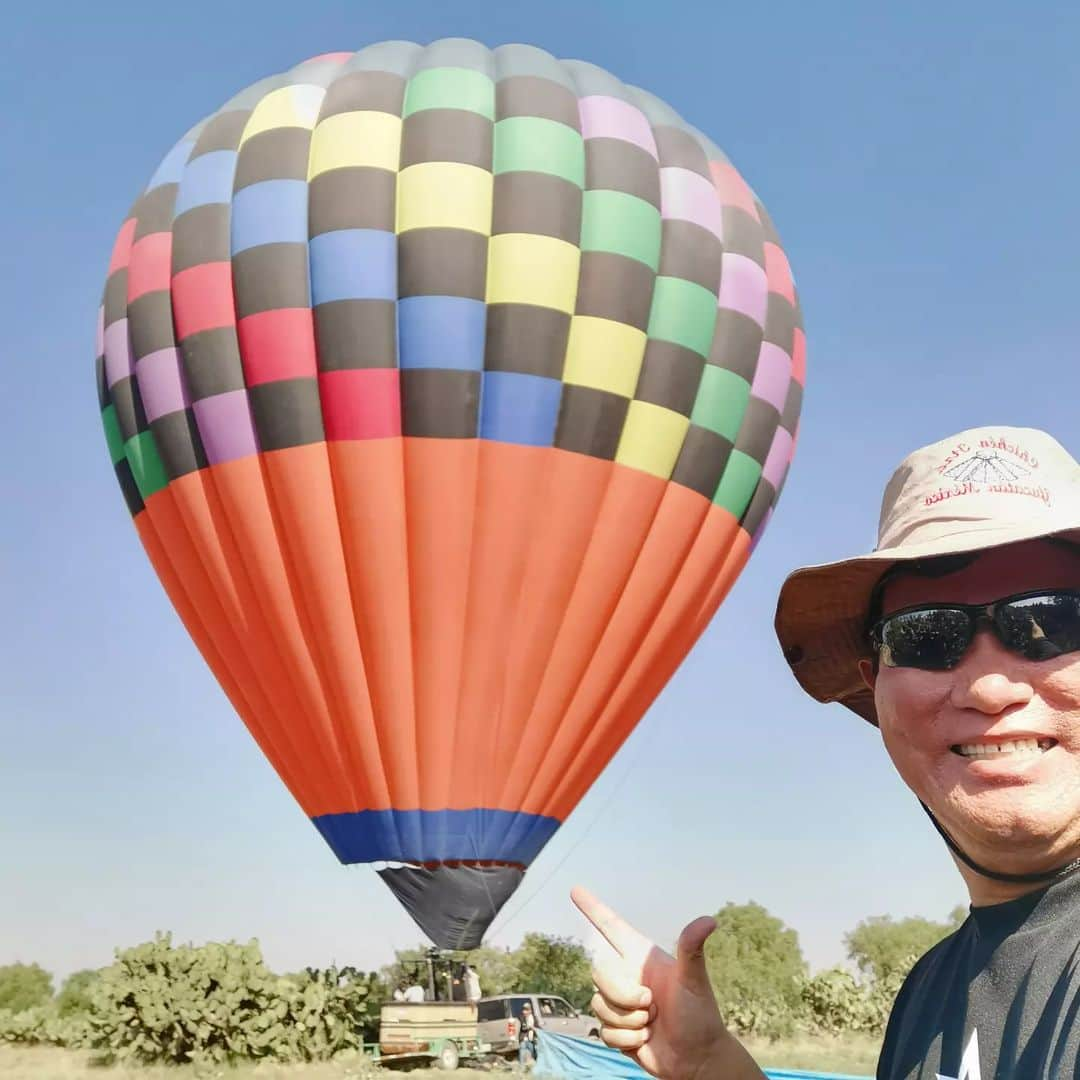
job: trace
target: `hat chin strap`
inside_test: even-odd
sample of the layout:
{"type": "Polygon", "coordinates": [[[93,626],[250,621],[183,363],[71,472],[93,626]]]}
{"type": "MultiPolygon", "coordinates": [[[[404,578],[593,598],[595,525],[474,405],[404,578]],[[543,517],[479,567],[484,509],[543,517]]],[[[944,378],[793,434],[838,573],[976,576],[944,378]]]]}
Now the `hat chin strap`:
{"type": "Polygon", "coordinates": [[[926,804],[919,800],[920,804],[951,852],[974,872],[994,880],[1012,883],[1034,883],[1051,882],[1068,876],[1080,869],[1080,857],[1068,863],[1055,869],[1027,874],[1012,874],[994,871],[980,865],[963,852],[934,816],[926,804]]]}

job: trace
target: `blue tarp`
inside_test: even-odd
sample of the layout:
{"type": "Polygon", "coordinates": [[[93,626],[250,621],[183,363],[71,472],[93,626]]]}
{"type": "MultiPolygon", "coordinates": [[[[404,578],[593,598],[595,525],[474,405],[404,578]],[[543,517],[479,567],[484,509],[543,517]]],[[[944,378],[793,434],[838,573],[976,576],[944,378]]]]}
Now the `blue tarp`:
{"type": "MultiPolygon", "coordinates": [[[[627,1056],[594,1040],[587,1040],[539,1030],[538,1061],[533,1075],[551,1080],[638,1080],[649,1075],[627,1056]]],[[[873,1080],[869,1077],[857,1077],[805,1071],[768,1069],[764,1074],[771,1080],[873,1080]]]]}
{"type": "Polygon", "coordinates": [[[874,1080],[874,1077],[846,1074],[839,1074],[779,1069],[764,1069],[764,1073],[769,1080],[874,1080]]]}
{"type": "Polygon", "coordinates": [[[553,1080],[639,1080],[643,1077],[651,1079],[650,1075],[627,1056],[597,1041],[562,1035],[538,1030],[538,1056],[534,1076],[553,1080]]]}

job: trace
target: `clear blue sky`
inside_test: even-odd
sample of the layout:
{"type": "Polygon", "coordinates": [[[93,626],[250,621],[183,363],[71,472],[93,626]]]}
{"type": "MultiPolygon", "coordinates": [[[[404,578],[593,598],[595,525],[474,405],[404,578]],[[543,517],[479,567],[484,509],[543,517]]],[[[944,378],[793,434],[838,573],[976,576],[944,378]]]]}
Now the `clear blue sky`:
{"type": "Polygon", "coordinates": [[[521,40],[598,64],[662,97],[723,147],[764,200],[781,230],[801,290],[809,339],[809,379],[799,456],[770,531],[718,617],[596,789],[538,861],[517,901],[495,927],[494,942],[514,945],[526,929],[585,934],[566,896],[574,880],[588,883],[665,943],[690,916],[753,897],[794,927],[814,968],[842,959],[842,933],[868,914],[944,916],[964,893],[943,847],[889,765],[874,730],[837,706],[818,706],[796,690],[770,627],[778,585],[790,568],[864,550],[872,543],[882,483],[910,449],[980,422],[1042,426],[1080,453],[1076,424],[1080,371],[1076,104],[1080,97],[1080,8],[1062,3],[790,3],[488,2],[297,3],[188,0],[177,5],[112,2],[100,6],[19,4],[6,13],[0,81],[8,153],[0,180],[4,233],[2,308],[7,393],[3,443],[0,819],[0,961],[37,960],[57,972],[108,962],[113,946],[141,941],[163,927],[189,940],[260,937],[271,965],[286,969],[338,959],[373,968],[420,935],[369,868],[341,868],[266,765],[187,639],[143,555],[111,472],[99,425],[92,375],[95,312],[115,229],[162,154],[193,123],[250,83],[311,55],[392,38],[474,37],[490,45],[521,40]]]}

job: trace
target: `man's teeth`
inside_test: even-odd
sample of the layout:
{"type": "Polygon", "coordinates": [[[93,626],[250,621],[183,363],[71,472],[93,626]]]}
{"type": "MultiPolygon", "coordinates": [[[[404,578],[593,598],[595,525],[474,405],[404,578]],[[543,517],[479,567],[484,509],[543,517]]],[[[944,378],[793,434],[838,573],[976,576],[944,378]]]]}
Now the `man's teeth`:
{"type": "Polygon", "coordinates": [[[963,756],[976,759],[996,758],[1005,755],[1018,754],[1037,754],[1049,749],[1054,745],[1054,741],[1049,739],[1020,739],[1013,741],[1008,741],[998,744],[963,744],[957,747],[958,752],[963,756]]]}

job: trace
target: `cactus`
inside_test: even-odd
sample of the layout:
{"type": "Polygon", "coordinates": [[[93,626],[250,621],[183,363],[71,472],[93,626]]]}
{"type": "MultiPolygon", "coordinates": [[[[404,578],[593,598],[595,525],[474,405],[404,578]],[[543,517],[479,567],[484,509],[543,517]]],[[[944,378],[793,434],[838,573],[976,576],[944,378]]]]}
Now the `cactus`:
{"type": "Polygon", "coordinates": [[[62,1016],[55,1004],[36,1006],[16,1013],[6,1010],[0,1010],[0,1043],[18,1043],[27,1045],[46,1044],[76,1048],[88,1045],[89,1027],[83,1015],[62,1016]]]}
{"type": "Polygon", "coordinates": [[[192,1063],[200,1067],[263,1059],[281,1062],[321,1061],[344,1053],[361,1056],[364,1030],[376,1022],[380,995],[375,991],[376,977],[350,968],[308,969],[291,977],[279,977],[267,969],[257,942],[174,946],[169,934],[158,934],[154,941],[116,952],[115,962],[100,973],[89,992],[90,1009],[78,1015],[62,1017],[55,1005],[39,1006],[16,1014],[0,1010],[0,1042],[42,1043],[95,1049],[101,1062],[124,1060],[142,1064],[192,1063]]]}
{"type": "Polygon", "coordinates": [[[362,1049],[362,1028],[367,1020],[371,978],[351,969],[310,970],[292,979],[281,978],[268,971],[257,942],[175,946],[167,933],[150,942],[117,953],[115,964],[103,971],[95,991],[94,1008],[87,1019],[92,1032],[90,1043],[105,1060],[131,1060],[141,1064],[164,1063],[229,1064],[244,1060],[264,1058],[282,1062],[324,1060],[346,1050],[362,1049]]]}

